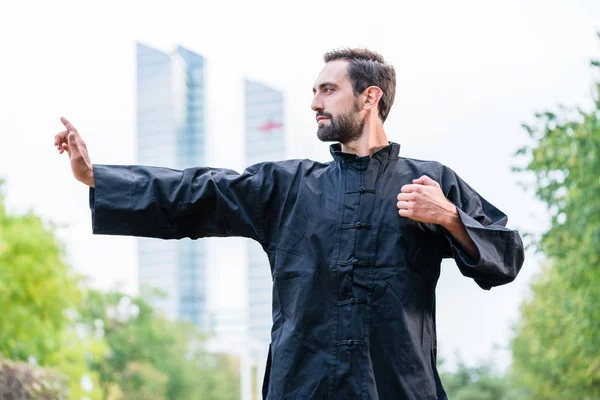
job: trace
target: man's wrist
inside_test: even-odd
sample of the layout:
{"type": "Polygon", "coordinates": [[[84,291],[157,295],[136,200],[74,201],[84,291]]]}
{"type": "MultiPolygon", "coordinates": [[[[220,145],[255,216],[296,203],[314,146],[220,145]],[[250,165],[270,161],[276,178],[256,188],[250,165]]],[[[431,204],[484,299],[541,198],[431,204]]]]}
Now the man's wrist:
{"type": "Polygon", "coordinates": [[[444,216],[440,225],[450,232],[454,232],[461,224],[460,216],[457,209],[455,205],[449,202],[448,213],[444,215],[444,216]]]}
{"type": "Polygon", "coordinates": [[[94,174],[93,167],[94,166],[91,166],[87,174],[86,174],[87,176],[84,182],[87,185],[93,188],[95,188],[94,174]]]}

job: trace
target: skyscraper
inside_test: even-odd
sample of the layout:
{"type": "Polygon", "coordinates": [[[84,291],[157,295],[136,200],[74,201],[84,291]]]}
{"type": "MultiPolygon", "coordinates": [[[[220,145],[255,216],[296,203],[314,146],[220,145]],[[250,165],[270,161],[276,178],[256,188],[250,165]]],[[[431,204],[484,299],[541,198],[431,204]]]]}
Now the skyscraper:
{"type": "MultiPolygon", "coordinates": [[[[180,46],[169,54],[138,43],[136,47],[137,63],[137,144],[137,163],[182,169],[205,164],[205,109],[204,105],[205,63],[203,57],[180,46]]],[[[138,238],[138,266],[140,286],[157,288],[166,294],[166,298],[154,301],[154,306],[163,311],[167,317],[188,320],[204,330],[208,328],[206,285],[206,253],[204,241],[193,241],[189,239],[169,240],[138,238]]]]}
{"type": "MultiPolygon", "coordinates": [[[[246,163],[250,165],[264,161],[274,161],[284,159],[284,112],[283,93],[260,83],[245,79],[245,120],[246,142],[246,163]]],[[[248,329],[250,338],[266,345],[270,342],[270,331],[272,324],[272,279],[268,260],[261,246],[254,242],[248,242],[248,249],[248,329]]]]}

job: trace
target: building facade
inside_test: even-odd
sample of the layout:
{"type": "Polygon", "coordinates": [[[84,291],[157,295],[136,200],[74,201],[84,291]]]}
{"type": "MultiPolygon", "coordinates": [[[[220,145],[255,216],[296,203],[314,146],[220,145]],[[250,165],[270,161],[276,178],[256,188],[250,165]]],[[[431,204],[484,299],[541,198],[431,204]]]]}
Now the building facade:
{"type": "MultiPolygon", "coordinates": [[[[137,68],[136,137],[136,160],[137,164],[161,166],[182,169],[205,164],[206,155],[205,150],[205,61],[203,57],[180,46],[168,54],[137,42],[136,49],[137,68]]],[[[159,289],[167,297],[154,299],[151,303],[168,317],[190,321],[202,329],[209,329],[209,319],[207,311],[206,264],[206,250],[204,241],[138,238],[138,273],[141,293],[149,288],[159,289]]]]}
{"type": "MultiPolygon", "coordinates": [[[[245,109],[245,140],[246,164],[250,165],[261,162],[283,160],[285,156],[284,115],[284,100],[282,92],[261,83],[245,79],[244,87],[245,109]]],[[[270,268],[267,257],[260,245],[255,242],[248,242],[248,332],[251,339],[258,342],[266,344],[270,344],[270,332],[272,324],[272,280],[270,268]]]]}

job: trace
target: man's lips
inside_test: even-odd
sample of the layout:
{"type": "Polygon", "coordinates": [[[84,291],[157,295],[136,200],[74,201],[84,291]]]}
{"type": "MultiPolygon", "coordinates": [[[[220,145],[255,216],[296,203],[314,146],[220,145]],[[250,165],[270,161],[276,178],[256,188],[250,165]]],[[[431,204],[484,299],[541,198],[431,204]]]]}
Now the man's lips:
{"type": "Polygon", "coordinates": [[[320,116],[317,117],[317,122],[321,121],[322,120],[329,119],[328,117],[320,116]]]}

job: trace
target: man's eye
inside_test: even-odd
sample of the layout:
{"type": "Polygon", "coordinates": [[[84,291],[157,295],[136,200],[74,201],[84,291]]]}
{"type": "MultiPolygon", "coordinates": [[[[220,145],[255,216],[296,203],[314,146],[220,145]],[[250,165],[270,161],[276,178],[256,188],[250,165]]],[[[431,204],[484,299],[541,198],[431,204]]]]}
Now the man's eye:
{"type": "Polygon", "coordinates": [[[333,88],[326,88],[323,90],[327,93],[332,92],[333,90],[333,88]]]}

